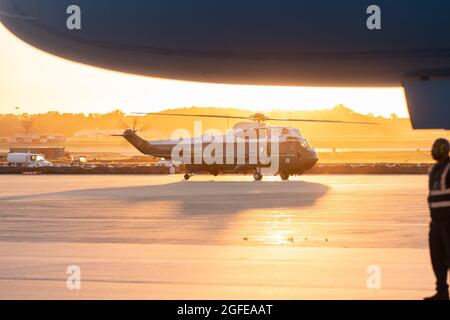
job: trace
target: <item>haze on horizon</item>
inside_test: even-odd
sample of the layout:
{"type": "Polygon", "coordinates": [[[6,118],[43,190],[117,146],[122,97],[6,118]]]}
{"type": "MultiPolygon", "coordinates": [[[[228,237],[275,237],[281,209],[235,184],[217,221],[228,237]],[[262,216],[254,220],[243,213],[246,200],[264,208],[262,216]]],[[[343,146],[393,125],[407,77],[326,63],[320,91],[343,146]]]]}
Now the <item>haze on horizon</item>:
{"type": "Polygon", "coordinates": [[[359,113],[366,114],[370,113],[387,117],[394,113],[401,117],[409,117],[402,88],[320,88],[298,87],[254,86],[210,84],[141,77],[114,72],[74,63],[51,55],[29,46],[10,33],[0,23],[0,113],[15,113],[18,106],[21,112],[34,113],[44,113],[51,111],[74,113],[106,113],[119,108],[125,112],[153,112],[167,109],[193,106],[237,108],[267,112],[276,109],[290,111],[324,109],[330,109],[339,104],[343,104],[359,113]]]}

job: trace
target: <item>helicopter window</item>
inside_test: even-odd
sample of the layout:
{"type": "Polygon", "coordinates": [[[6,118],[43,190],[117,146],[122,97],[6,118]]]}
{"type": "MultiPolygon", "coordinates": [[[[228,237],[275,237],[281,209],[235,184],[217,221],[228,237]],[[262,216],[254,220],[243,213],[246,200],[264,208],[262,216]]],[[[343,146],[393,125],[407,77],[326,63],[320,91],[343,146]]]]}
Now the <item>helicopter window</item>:
{"type": "Polygon", "coordinates": [[[302,139],[301,142],[302,146],[308,149],[312,148],[311,147],[309,143],[306,139],[302,139]]]}
{"type": "Polygon", "coordinates": [[[245,131],[241,129],[238,129],[234,131],[233,134],[235,136],[238,138],[244,139],[245,137],[245,131]]]}
{"type": "Polygon", "coordinates": [[[295,137],[301,137],[301,135],[298,129],[294,128],[290,128],[289,131],[289,135],[295,137]]]}
{"type": "Polygon", "coordinates": [[[268,137],[268,130],[266,128],[262,128],[258,130],[259,138],[262,138],[263,139],[268,137]]]}

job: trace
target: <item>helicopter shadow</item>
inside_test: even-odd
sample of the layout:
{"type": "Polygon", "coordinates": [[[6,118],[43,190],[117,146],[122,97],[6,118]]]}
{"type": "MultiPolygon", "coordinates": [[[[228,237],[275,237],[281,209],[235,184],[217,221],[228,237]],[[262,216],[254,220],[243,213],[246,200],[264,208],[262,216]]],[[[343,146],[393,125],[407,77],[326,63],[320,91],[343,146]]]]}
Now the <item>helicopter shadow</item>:
{"type": "Polygon", "coordinates": [[[23,199],[29,200],[46,198],[55,199],[59,198],[64,201],[70,201],[70,199],[80,199],[91,200],[94,205],[100,202],[121,203],[125,206],[136,204],[147,205],[150,212],[156,209],[152,204],[162,202],[176,204],[178,214],[191,216],[209,214],[231,214],[254,209],[298,208],[313,206],[315,202],[327,192],[328,186],[318,183],[299,181],[291,181],[287,182],[271,181],[256,182],[252,181],[181,181],[166,184],[142,186],[120,187],[83,189],[23,196],[1,197],[0,200],[9,200],[15,201],[23,199]]]}
{"type": "Polygon", "coordinates": [[[255,226],[263,226],[272,221],[277,225],[282,222],[284,227],[290,226],[290,219],[301,219],[303,214],[311,214],[310,210],[302,211],[314,206],[317,200],[326,194],[328,187],[322,184],[302,181],[281,182],[277,181],[194,181],[190,180],[154,185],[80,189],[70,191],[52,192],[30,195],[0,197],[5,217],[20,217],[12,228],[5,229],[3,236],[6,239],[37,241],[132,243],[190,244],[233,243],[241,239],[237,234],[248,235],[248,224],[255,226]],[[232,239],[225,236],[233,233],[232,239]]]}

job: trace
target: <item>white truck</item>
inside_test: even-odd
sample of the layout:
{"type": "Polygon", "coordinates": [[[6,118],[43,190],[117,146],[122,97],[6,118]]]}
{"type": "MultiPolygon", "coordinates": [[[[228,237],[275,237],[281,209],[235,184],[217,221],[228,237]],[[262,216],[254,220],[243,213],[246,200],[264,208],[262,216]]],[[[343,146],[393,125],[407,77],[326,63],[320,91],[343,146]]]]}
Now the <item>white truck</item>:
{"type": "Polygon", "coordinates": [[[39,167],[44,167],[53,166],[50,162],[46,160],[43,154],[21,153],[9,153],[7,156],[7,161],[8,165],[13,166],[39,167]]]}

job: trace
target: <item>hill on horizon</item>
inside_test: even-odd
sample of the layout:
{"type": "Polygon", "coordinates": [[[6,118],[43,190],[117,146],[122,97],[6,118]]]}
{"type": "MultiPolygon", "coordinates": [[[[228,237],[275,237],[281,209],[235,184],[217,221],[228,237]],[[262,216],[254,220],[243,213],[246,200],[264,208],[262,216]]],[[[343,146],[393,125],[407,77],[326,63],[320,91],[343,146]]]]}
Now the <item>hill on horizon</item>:
{"type": "MultiPolygon", "coordinates": [[[[382,146],[418,147],[429,146],[435,138],[448,136],[447,132],[440,130],[413,130],[409,118],[400,118],[393,114],[388,118],[366,114],[357,113],[343,105],[338,105],[332,109],[297,111],[289,111],[275,110],[265,114],[269,117],[324,120],[335,120],[359,122],[373,122],[377,125],[343,124],[317,123],[287,121],[283,122],[271,121],[267,125],[278,126],[296,127],[315,145],[321,147],[351,147],[356,146],[360,148],[382,146]]],[[[118,109],[106,114],[81,114],[61,113],[52,111],[44,114],[23,114],[19,116],[11,114],[0,115],[0,137],[8,137],[25,132],[28,126],[28,133],[51,134],[62,134],[68,137],[83,131],[105,131],[119,133],[125,129],[132,127],[137,118],[136,128],[141,129],[140,133],[144,138],[151,139],[170,138],[173,131],[177,129],[185,129],[193,134],[195,120],[202,120],[203,131],[210,129],[216,129],[222,132],[232,128],[234,124],[245,120],[211,118],[175,117],[148,115],[139,117],[127,115],[118,109]]],[[[223,115],[248,117],[256,112],[239,108],[191,107],[168,109],[159,113],[166,113],[223,115]]]]}
{"type": "MultiPolygon", "coordinates": [[[[82,130],[97,129],[118,130],[133,125],[134,117],[123,113],[119,108],[106,114],[92,113],[88,114],[78,113],[60,113],[56,111],[50,111],[46,113],[34,114],[23,114],[19,116],[12,114],[0,114],[0,136],[9,136],[18,133],[26,132],[23,123],[25,121],[33,123],[28,132],[41,134],[56,133],[71,136],[76,132],[82,130]]],[[[265,114],[270,117],[279,118],[299,118],[308,119],[354,121],[374,122],[386,124],[394,122],[405,124],[409,124],[409,120],[405,118],[400,118],[393,114],[390,119],[370,114],[365,115],[358,113],[342,105],[338,105],[332,109],[293,111],[274,110],[265,114]]],[[[234,119],[227,120],[223,119],[207,118],[165,117],[153,115],[139,117],[139,123],[156,130],[163,132],[170,132],[177,128],[189,128],[195,120],[202,120],[205,128],[214,128],[226,130],[227,126],[231,126],[238,121],[234,119]]],[[[158,113],[202,114],[250,117],[255,111],[235,108],[193,107],[188,108],[177,108],[164,110],[158,113]]],[[[308,127],[312,124],[300,122],[284,122],[285,126],[308,127]]],[[[273,121],[268,125],[281,125],[273,121]]],[[[315,127],[321,127],[325,124],[314,124],[315,127]]]]}

